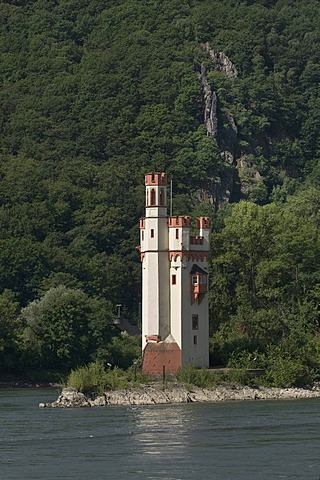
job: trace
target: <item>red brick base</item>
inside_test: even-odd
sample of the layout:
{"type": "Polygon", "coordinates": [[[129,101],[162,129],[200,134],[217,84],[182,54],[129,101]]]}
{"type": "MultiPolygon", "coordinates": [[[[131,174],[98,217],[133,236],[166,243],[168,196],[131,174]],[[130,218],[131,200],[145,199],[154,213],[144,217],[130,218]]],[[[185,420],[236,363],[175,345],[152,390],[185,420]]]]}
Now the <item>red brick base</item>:
{"type": "Polygon", "coordinates": [[[152,342],[148,342],[144,350],[143,354],[142,371],[146,374],[162,374],[164,369],[166,373],[174,373],[178,371],[181,366],[181,351],[177,343],[158,342],[156,343],[152,342]]]}

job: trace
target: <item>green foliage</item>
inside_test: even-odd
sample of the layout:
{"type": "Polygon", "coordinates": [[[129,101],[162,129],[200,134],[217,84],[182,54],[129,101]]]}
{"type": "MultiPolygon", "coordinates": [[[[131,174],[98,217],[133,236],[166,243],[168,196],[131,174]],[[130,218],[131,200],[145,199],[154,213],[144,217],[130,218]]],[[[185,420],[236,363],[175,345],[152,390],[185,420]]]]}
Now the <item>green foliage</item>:
{"type": "Polygon", "coordinates": [[[310,328],[314,328],[318,320],[317,308],[312,298],[312,293],[319,283],[318,260],[320,256],[320,247],[318,235],[318,228],[312,216],[307,217],[292,209],[291,204],[286,207],[277,207],[273,205],[261,207],[248,203],[240,203],[233,208],[230,215],[225,219],[225,226],[222,231],[213,236],[213,275],[211,300],[213,316],[216,321],[216,328],[228,321],[227,329],[263,343],[269,343],[288,333],[295,324],[298,318],[305,316],[310,328]],[[218,303],[221,297],[225,299],[225,304],[218,303]]]}
{"type": "Polygon", "coordinates": [[[50,289],[40,300],[35,300],[22,310],[21,317],[25,323],[24,336],[26,362],[44,368],[66,371],[73,367],[87,362],[90,357],[90,353],[107,340],[104,335],[103,330],[110,329],[105,319],[101,318],[100,306],[80,290],[69,289],[63,286],[50,289]]]}
{"type": "Polygon", "coordinates": [[[146,381],[146,378],[141,374],[140,370],[131,369],[124,371],[117,367],[111,370],[109,369],[105,369],[101,363],[95,362],[97,363],[91,363],[87,365],[71,371],[67,380],[67,385],[75,388],[79,391],[87,393],[92,392],[102,393],[109,390],[114,390],[127,388],[137,386],[146,381]]]}
{"type": "Polygon", "coordinates": [[[205,369],[196,369],[192,366],[188,366],[179,370],[177,374],[177,380],[182,383],[188,385],[193,385],[204,388],[205,387],[209,387],[215,384],[216,380],[209,370],[205,369]]]}
{"type": "Polygon", "coordinates": [[[88,296],[98,296],[113,302],[125,304],[131,315],[136,315],[140,291],[136,281],[139,270],[138,256],[133,253],[137,235],[137,221],[143,213],[143,196],[141,180],[148,169],[166,170],[174,180],[175,213],[199,212],[199,199],[207,199],[206,211],[213,200],[218,208],[228,189],[233,200],[238,200],[241,195],[236,176],[239,170],[243,195],[260,204],[268,203],[272,191],[285,198],[288,193],[286,179],[292,180],[311,172],[319,160],[318,130],[319,36],[316,32],[319,18],[316,0],[290,3],[290,8],[282,2],[264,3],[224,1],[178,2],[171,0],[156,3],[141,1],[138,6],[131,1],[105,3],[101,0],[46,2],[36,0],[32,2],[1,3],[0,75],[3,80],[0,96],[1,115],[0,124],[0,214],[1,234],[0,285],[16,292],[23,307],[40,294],[43,282],[52,275],[67,274],[88,296]],[[207,67],[208,79],[218,98],[219,139],[217,143],[207,136],[203,123],[203,99],[197,71],[201,62],[207,67]],[[216,70],[204,47],[205,42],[228,55],[239,71],[238,78],[229,78],[222,72],[216,70]],[[233,152],[236,159],[245,158],[251,163],[245,172],[227,161],[221,150],[233,152]],[[229,119],[234,118],[236,130],[230,131],[229,119]]]}
{"type": "Polygon", "coordinates": [[[235,368],[218,370],[210,369],[197,369],[191,366],[189,366],[179,370],[179,372],[175,375],[178,381],[190,387],[193,385],[203,388],[214,388],[222,384],[254,385],[253,377],[244,369],[235,368]]]}
{"type": "Polygon", "coordinates": [[[126,333],[122,333],[119,337],[113,337],[109,345],[108,346],[110,354],[110,359],[112,364],[118,367],[123,369],[127,369],[132,366],[135,361],[141,364],[141,336],[131,336],[126,333]]]}
{"type": "Polygon", "coordinates": [[[16,300],[16,295],[11,291],[6,288],[0,296],[0,369],[14,369],[15,363],[20,356],[20,338],[22,331],[22,325],[19,316],[19,304],[16,300]]]}
{"type": "Polygon", "coordinates": [[[258,351],[259,350],[252,351],[243,350],[241,351],[233,351],[229,358],[228,365],[226,365],[230,368],[247,369],[261,369],[265,368],[266,364],[266,358],[265,354],[258,351]]]}
{"type": "Polygon", "coordinates": [[[139,1],[63,0],[59,2],[38,0],[0,3],[0,299],[0,362],[7,368],[25,363],[36,368],[70,369],[97,359],[127,368],[141,353],[137,342],[115,336],[111,323],[114,304],[124,304],[127,317],[136,321],[141,292],[139,255],[135,251],[138,235],[138,221],[144,210],[143,175],[149,170],[167,171],[174,182],[174,214],[212,215],[228,197],[233,202],[250,200],[222,208],[215,216],[212,251],[210,307],[211,313],[211,359],[213,364],[228,363],[233,351],[265,352],[268,344],[276,344],[289,337],[297,324],[311,334],[319,327],[319,227],[320,146],[319,141],[319,10],[317,0],[258,2],[205,0],[198,2],[167,0],[160,2],[139,1]],[[203,122],[203,95],[198,75],[201,63],[206,69],[209,84],[217,96],[218,135],[216,141],[207,135],[203,122]],[[239,76],[232,78],[221,72],[205,50],[206,41],[218,52],[224,52],[237,68],[239,76]],[[54,290],[65,284],[66,292],[54,297],[54,290]],[[22,318],[16,315],[22,307],[22,318]]]}
{"type": "Polygon", "coordinates": [[[280,351],[283,349],[274,347],[269,353],[268,366],[266,373],[266,381],[273,386],[283,388],[296,386],[301,387],[310,386],[313,382],[314,378],[313,377],[314,372],[310,371],[300,358],[295,358],[286,352],[280,351]]]}

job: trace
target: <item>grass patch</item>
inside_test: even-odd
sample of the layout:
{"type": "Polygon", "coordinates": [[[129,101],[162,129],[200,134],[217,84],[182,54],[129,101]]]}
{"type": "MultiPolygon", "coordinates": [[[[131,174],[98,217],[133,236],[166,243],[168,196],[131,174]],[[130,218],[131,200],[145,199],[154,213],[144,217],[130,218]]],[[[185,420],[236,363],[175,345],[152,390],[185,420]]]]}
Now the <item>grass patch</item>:
{"type": "Polygon", "coordinates": [[[252,377],[252,375],[244,369],[223,369],[219,370],[209,369],[197,369],[191,366],[182,369],[177,373],[176,377],[178,381],[187,385],[194,385],[202,388],[206,388],[210,389],[215,388],[220,385],[231,384],[245,385],[252,386],[256,386],[256,379],[252,377]]]}
{"type": "Polygon", "coordinates": [[[67,386],[74,387],[79,391],[85,393],[95,392],[102,393],[105,391],[116,390],[132,387],[137,387],[142,383],[146,383],[147,379],[141,372],[136,370],[132,367],[125,371],[117,367],[111,370],[109,369],[105,369],[101,363],[96,362],[80,368],[71,371],[67,380],[67,386]]]}

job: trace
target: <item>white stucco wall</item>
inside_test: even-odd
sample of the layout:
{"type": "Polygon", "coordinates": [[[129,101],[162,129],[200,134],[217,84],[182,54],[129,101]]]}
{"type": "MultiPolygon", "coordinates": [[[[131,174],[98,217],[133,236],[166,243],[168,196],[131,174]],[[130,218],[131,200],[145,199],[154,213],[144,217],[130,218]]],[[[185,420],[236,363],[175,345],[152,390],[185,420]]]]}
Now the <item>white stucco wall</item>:
{"type": "Polygon", "coordinates": [[[207,271],[207,261],[189,261],[186,268],[183,271],[182,304],[182,352],[182,362],[184,367],[190,364],[199,367],[209,367],[209,332],[208,309],[208,292],[199,305],[198,300],[191,304],[190,283],[190,271],[194,263],[203,269],[207,271]],[[192,330],[192,315],[197,313],[199,326],[198,330],[192,330]],[[194,336],[197,336],[197,344],[194,344],[194,336]]]}
{"type": "Polygon", "coordinates": [[[141,248],[141,252],[144,256],[142,263],[142,287],[143,291],[142,300],[142,339],[143,349],[146,343],[144,337],[152,335],[160,335],[163,340],[169,333],[170,314],[169,313],[169,270],[168,247],[168,229],[166,217],[145,217],[145,222],[143,248],[141,248]],[[153,236],[150,235],[153,229],[153,236]]]}

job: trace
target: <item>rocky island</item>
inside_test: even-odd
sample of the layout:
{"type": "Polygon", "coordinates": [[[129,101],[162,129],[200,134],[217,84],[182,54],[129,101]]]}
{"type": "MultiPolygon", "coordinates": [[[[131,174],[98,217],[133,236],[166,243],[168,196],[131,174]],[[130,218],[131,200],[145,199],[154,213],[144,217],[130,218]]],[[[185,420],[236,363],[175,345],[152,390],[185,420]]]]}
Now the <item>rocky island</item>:
{"type": "Polygon", "coordinates": [[[183,385],[178,385],[165,387],[162,385],[145,385],[138,388],[131,388],[120,390],[104,392],[102,395],[93,394],[87,395],[71,387],[64,388],[58,398],[51,403],[40,403],[39,407],[65,408],[82,407],[91,407],[115,405],[156,405],[165,404],[217,402],[251,400],[296,399],[316,398],[320,396],[320,386],[315,387],[311,390],[299,388],[273,388],[259,387],[253,388],[246,386],[233,385],[219,386],[214,389],[206,389],[193,386],[188,388],[183,385]]]}

